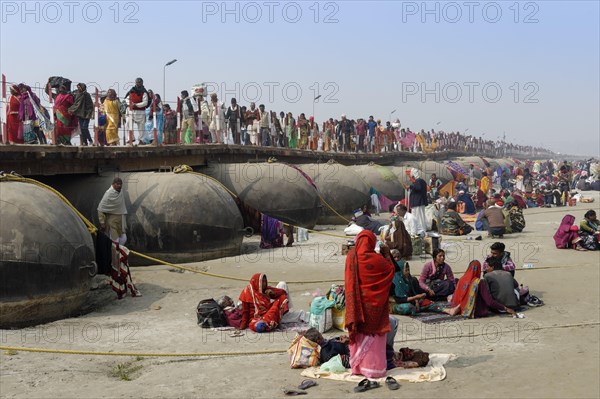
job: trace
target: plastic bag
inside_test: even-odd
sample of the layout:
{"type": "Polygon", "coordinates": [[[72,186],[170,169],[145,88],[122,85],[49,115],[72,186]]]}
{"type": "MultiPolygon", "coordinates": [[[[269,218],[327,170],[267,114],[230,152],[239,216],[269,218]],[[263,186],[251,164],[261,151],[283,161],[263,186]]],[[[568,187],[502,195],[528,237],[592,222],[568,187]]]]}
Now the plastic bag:
{"type": "Polygon", "coordinates": [[[334,373],[342,373],[346,372],[346,368],[344,367],[342,363],[341,357],[339,354],[337,355],[321,365],[320,368],[321,371],[326,371],[334,373]]]}

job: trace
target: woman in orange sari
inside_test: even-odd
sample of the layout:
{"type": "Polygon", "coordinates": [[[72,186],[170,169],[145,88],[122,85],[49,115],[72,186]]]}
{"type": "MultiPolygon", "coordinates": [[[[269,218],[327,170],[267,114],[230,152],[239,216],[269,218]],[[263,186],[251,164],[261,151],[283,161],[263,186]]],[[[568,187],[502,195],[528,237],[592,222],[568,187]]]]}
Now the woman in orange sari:
{"type": "Polygon", "coordinates": [[[486,280],[481,279],[481,262],[474,260],[470,262],[467,270],[458,282],[452,300],[452,308],[444,310],[444,312],[454,316],[460,314],[466,318],[478,318],[488,316],[490,308],[497,311],[504,311],[510,314],[515,314],[515,311],[494,300],[489,290],[486,280]]]}
{"type": "Polygon", "coordinates": [[[353,374],[361,374],[368,378],[379,378],[385,376],[387,368],[386,351],[386,334],[391,331],[389,316],[388,296],[394,276],[394,267],[387,246],[382,246],[382,255],[375,253],[376,236],[370,231],[364,230],[355,237],[356,247],[350,250],[346,258],[345,277],[346,307],[346,326],[349,332],[350,344],[350,362],[353,374]]]}
{"type": "Polygon", "coordinates": [[[9,144],[22,144],[24,143],[22,135],[19,139],[20,121],[19,117],[20,99],[19,100],[20,95],[19,90],[17,85],[12,85],[10,88],[11,95],[8,101],[8,105],[6,111],[7,138],[9,144]]]}
{"type": "Polygon", "coordinates": [[[242,303],[242,320],[240,325],[240,329],[245,329],[249,327],[253,331],[261,333],[270,331],[276,328],[280,322],[283,315],[289,311],[287,292],[284,290],[268,286],[266,275],[258,273],[253,275],[250,280],[250,284],[243,289],[239,298],[242,303]]]}

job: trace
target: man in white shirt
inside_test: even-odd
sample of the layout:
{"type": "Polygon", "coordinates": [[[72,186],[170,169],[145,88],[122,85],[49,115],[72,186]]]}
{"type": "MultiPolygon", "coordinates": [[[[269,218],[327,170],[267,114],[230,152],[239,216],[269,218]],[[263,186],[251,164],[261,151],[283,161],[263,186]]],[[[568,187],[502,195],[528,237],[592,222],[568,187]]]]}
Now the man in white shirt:
{"type": "Polygon", "coordinates": [[[397,214],[401,217],[406,229],[411,236],[415,236],[419,234],[416,221],[414,215],[408,212],[407,207],[401,204],[397,204],[394,210],[397,214]]]}

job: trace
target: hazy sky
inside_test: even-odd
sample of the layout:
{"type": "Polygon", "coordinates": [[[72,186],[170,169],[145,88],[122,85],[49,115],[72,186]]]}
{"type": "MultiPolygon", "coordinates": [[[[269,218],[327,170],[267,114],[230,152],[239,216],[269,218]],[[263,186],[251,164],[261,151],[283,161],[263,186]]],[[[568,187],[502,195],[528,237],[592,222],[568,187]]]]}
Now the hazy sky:
{"type": "Polygon", "coordinates": [[[146,87],[163,95],[163,65],[172,59],[179,60],[166,69],[167,101],[174,101],[179,92],[204,81],[228,103],[234,95],[243,106],[253,100],[273,110],[312,114],[314,96],[323,95],[315,104],[316,121],[345,114],[352,118],[373,116],[385,120],[399,118],[404,127],[465,132],[494,139],[506,133],[507,142],[547,147],[556,152],[600,156],[600,84],[599,1],[472,2],[370,1],[307,2],[265,1],[249,2],[151,1],[117,2],[70,1],[40,2],[2,1],[0,68],[10,81],[44,84],[49,76],[60,75],[106,89],[113,86],[122,96],[137,76],[144,77],[146,87]]]}

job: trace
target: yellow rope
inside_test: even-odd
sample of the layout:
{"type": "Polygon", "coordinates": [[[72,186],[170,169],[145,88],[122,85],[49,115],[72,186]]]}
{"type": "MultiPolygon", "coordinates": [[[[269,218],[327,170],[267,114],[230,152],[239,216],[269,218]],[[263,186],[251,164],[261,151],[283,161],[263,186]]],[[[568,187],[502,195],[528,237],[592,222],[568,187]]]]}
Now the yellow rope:
{"type": "Polygon", "coordinates": [[[94,235],[97,233],[97,227],[86,218],[72,205],[68,199],[55,189],[51,187],[36,180],[23,177],[13,172],[14,173],[8,174],[0,174],[0,180],[12,181],[30,183],[49,190],[52,192],[65,202],[78,216],[86,225],[90,233],[94,235]]]}
{"type": "Polygon", "coordinates": [[[25,352],[50,353],[56,354],[79,355],[109,356],[156,357],[196,357],[219,356],[242,356],[285,353],[287,351],[282,349],[272,350],[255,351],[243,352],[201,352],[179,353],[153,353],[121,352],[113,352],[93,351],[77,350],[55,349],[36,348],[4,346],[0,346],[0,350],[10,351],[25,352]]]}
{"type": "MultiPolygon", "coordinates": [[[[0,350],[18,352],[26,352],[45,353],[75,355],[111,356],[152,357],[197,357],[220,356],[245,356],[271,354],[280,354],[288,351],[281,349],[243,352],[205,352],[173,353],[115,352],[92,351],[59,349],[54,349],[27,347],[18,347],[1,345],[0,350]]],[[[600,325],[600,322],[595,322],[579,323],[549,326],[534,327],[530,330],[534,331],[556,329],[595,326],[600,325]]],[[[419,338],[408,338],[401,341],[394,342],[417,342],[438,339],[440,337],[423,337],[419,338]]],[[[478,333],[476,334],[465,334],[443,337],[447,339],[474,337],[483,335],[486,333],[478,333]]],[[[514,332],[512,329],[502,330],[502,334],[510,334],[514,332]]]]}
{"type": "MultiPolygon", "coordinates": [[[[231,195],[235,198],[239,197],[224,185],[216,179],[210,176],[203,174],[199,172],[195,172],[190,166],[186,165],[179,165],[174,168],[174,173],[188,173],[200,176],[204,178],[210,179],[220,185],[231,195]]],[[[323,199],[321,195],[317,192],[317,193],[322,202],[337,215],[347,222],[351,222],[345,218],[341,215],[323,199]]],[[[314,230],[306,229],[312,232],[319,234],[321,234],[347,239],[346,236],[333,235],[333,234],[321,232],[314,230]]],[[[291,225],[293,227],[299,227],[295,226],[291,225]]]]}
{"type": "Polygon", "coordinates": [[[317,189],[317,193],[322,203],[328,207],[334,214],[338,216],[345,221],[345,222],[350,223],[350,220],[349,220],[342,215],[337,212],[321,195],[317,189]]]}
{"type": "MultiPolygon", "coordinates": [[[[186,270],[195,273],[217,278],[228,279],[238,281],[248,282],[250,278],[243,278],[212,273],[206,272],[192,268],[178,265],[145,255],[130,249],[130,253],[131,253],[146,259],[168,266],[183,270],[186,270]]],[[[294,281],[286,281],[286,283],[291,284],[307,284],[326,283],[330,283],[342,281],[345,279],[318,280],[294,281]]]]}
{"type": "Polygon", "coordinates": [[[181,173],[188,173],[212,180],[213,181],[224,188],[231,196],[237,199],[238,197],[237,195],[230,190],[222,183],[216,179],[212,177],[193,170],[190,166],[186,165],[179,165],[174,168],[174,173],[178,174],[181,173]]]}
{"type": "MultiPolygon", "coordinates": [[[[63,195],[53,188],[40,182],[14,174],[0,174],[0,180],[16,181],[30,183],[47,189],[51,191],[61,198],[81,219],[86,225],[91,234],[96,234],[97,228],[70,203],[63,195]]],[[[213,273],[205,272],[189,267],[176,265],[141,253],[130,249],[130,253],[149,260],[172,267],[212,277],[240,281],[248,282],[250,278],[242,278],[217,274],[213,273]]],[[[288,281],[287,284],[306,284],[329,283],[343,281],[343,279],[331,279],[329,280],[288,281]]],[[[185,170],[177,173],[191,173],[206,176],[200,173],[185,170]]],[[[344,238],[344,237],[338,236],[331,234],[309,230],[313,232],[344,238]]],[[[185,168],[185,164],[184,166],[179,166],[176,168],[185,168]]],[[[236,194],[230,193],[234,196],[236,194]]],[[[215,180],[217,182],[222,185],[221,183],[215,180]]]]}
{"type": "MultiPolygon", "coordinates": [[[[312,232],[318,234],[326,235],[334,237],[346,239],[347,240],[351,238],[348,236],[343,236],[334,234],[310,229],[306,229],[307,231],[312,232]]],[[[293,227],[297,227],[299,226],[295,226],[291,225],[293,227]]]]}

